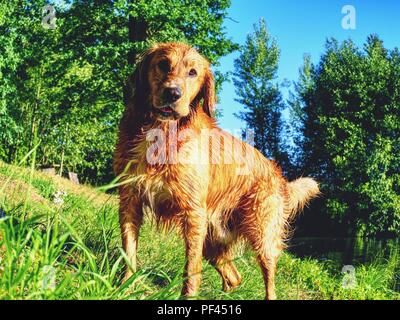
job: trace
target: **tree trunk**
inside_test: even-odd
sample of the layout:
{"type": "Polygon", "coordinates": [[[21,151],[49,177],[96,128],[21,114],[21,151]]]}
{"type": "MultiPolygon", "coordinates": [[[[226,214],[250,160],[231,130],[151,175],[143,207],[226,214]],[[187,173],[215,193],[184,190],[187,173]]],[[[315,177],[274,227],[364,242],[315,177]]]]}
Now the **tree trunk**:
{"type": "MultiPolygon", "coordinates": [[[[148,25],[146,21],[142,18],[140,17],[134,17],[131,15],[129,15],[128,27],[129,31],[129,41],[133,43],[138,42],[142,42],[147,40],[147,33],[148,25]]],[[[135,65],[139,56],[140,52],[139,53],[135,48],[131,49],[128,55],[128,62],[131,66],[135,65]]]]}
{"type": "MultiPolygon", "coordinates": [[[[29,146],[28,151],[32,150],[34,136],[37,129],[36,124],[36,113],[39,108],[41,93],[42,86],[42,82],[40,79],[37,87],[37,89],[35,99],[35,101],[32,112],[31,125],[29,141],[29,146]]],[[[43,65],[40,70],[40,78],[41,80],[43,78],[44,74],[44,70],[43,65]]]]}
{"type": "MultiPolygon", "coordinates": [[[[136,16],[132,16],[131,12],[129,12],[128,28],[129,32],[128,36],[131,43],[143,42],[147,40],[147,36],[148,24],[143,18],[136,16]]],[[[128,54],[128,64],[133,68],[137,61],[141,52],[134,48],[132,48],[128,54]]],[[[131,85],[128,80],[124,88],[124,102],[126,106],[129,100],[132,95],[132,90],[131,85]]],[[[131,3],[137,0],[131,0],[130,3],[131,3]]]]}

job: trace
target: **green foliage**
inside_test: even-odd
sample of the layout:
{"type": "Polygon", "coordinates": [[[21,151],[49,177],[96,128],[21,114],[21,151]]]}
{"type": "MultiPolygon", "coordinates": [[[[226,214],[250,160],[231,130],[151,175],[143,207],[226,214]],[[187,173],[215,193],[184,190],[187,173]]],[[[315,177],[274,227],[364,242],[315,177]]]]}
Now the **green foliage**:
{"type": "Polygon", "coordinates": [[[134,43],[133,45],[139,52],[148,46],[148,43],[171,41],[183,41],[188,42],[196,46],[213,63],[218,63],[219,58],[231,52],[236,46],[227,38],[222,25],[227,16],[226,10],[230,5],[230,0],[158,0],[147,1],[145,0],[131,1],[127,3],[127,8],[131,16],[145,22],[147,38],[145,43],[134,43]]]}
{"type": "Polygon", "coordinates": [[[14,8],[17,4],[15,1],[11,4],[4,2],[0,4],[0,157],[4,159],[10,158],[10,153],[7,147],[11,144],[15,144],[19,133],[21,133],[22,128],[16,121],[13,110],[10,110],[8,105],[17,95],[17,85],[15,80],[17,68],[21,60],[21,53],[18,49],[16,44],[20,43],[21,35],[13,28],[7,28],[7,26],[15,22],[17,18],[14,14],[14,8]]]}
{"type": "Polygon", "coordinates": [[[40,0],[31,1],[13,0],[0,6],[0,158],[10,162],[18,162],[38,141],[37,162],[39,166],[56,166],[76,172],[81,176],[81,180],[99,184],[110,180],[112,176],[111,162],[119,119],[123,109],[123,90],[126,79],[134,66],[128,63],[128,55],[132,52],[140,53],[153,42],[182,40],[197,46],[214,64],[218,64],[218,59],[234,50],[236,46],[226,37],[222,24],[231,1],[223,0],[193,1],[174,0],[130,1],[99,1],[91,0],[69,1],[67,5],[56,4],[56,29],[44,29],[41,23],[43,15],[42,8],[48,2],[40,0]],[[146,26],[141,37],[143,41],[131,41],[128,16],[140,18],[146,26]]]}
{"type": "Polygon", "coordinates": [[[325,211],[344,226],[348,232],[359,235],[400,234],[400,184],[399,175],[400,161],[398,155],[400,147],[400,54],[398,50],[388,51],[378,37],[370,36],[362,51],[349,40],[341,44],[334,40],[328,41],[326,50],[318,66],[314,67],[307,60],[296,89],[296,98],[291,101],[297,119],[301,122],[301,132],[303,136],[301,141],[302,153],[299,161],[302,165],[301,170],[318,178],[321,182],[325,200],[320,209],[325,211]]]}
{"type": "Polygon", "coordinates": [[[276,84],[279,56],[280,53],[276,42],[269,34],[264,20],[262,18],[258,26],[254,25],[254,33],[249,35],[246,40],[246,44],[241,48],[241,55],[235,62],[234,83],[238,97],[237,101],[243,105],[246,111],[240,113],[236,116],[245,121],[248,129],[254,130],[255,138],[255,145],[263,154],[276,160],[281,164],[286,163],[287,159],[282,142],[281,135],[283,132],[283,122],[281,116],[284,106],[278,84],[276,84]]]}

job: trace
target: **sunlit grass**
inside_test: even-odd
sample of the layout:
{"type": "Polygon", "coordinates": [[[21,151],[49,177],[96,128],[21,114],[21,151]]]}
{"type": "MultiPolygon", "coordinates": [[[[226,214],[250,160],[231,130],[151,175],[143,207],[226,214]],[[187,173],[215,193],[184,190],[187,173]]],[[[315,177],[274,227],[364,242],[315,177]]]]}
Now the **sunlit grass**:
{"type": "MultiPolygon", "coordinates": [[[[0,221],[0,299],[180,299],[184,258],[183,243],[174,231],[163,235],[149,223],[145,224],[140,234],[138,260],[139,271],[125,285],[121,283],[125,262],[125,258],[120,246],[117,198],[113,196],[103,194],[89,187],[75,185],[65,180],[9,165],[0,162],[0,207],[7,213],[0,221]],[[67,191],[63,205],[53,204],[53,194],[60,189],[67,191]],[[46,273],[49,268],[54,272],[54,287],[52,276],[46,273]]],[[[299,259],[285,253],[280,260],[277,277],[277,294],[280,299],[400,299],[399,293],[394,290],[400,267],[399,249],[395,247],[388,260],[377,259],[375,263],[365,266],[361,265],[356,268],[357,286],[353,289],[343,289],[341,269],[329,261],[323,263],[310,259],[299,259]]],[[[261,274],[251,250],[245,250],[235,261],[243,277],[243,284],[234,292],[226,293],[221,290],[221,278],[211,266],[204,262],[204,275],[199,299],[263,299],[264,288],[261,274]]]]}

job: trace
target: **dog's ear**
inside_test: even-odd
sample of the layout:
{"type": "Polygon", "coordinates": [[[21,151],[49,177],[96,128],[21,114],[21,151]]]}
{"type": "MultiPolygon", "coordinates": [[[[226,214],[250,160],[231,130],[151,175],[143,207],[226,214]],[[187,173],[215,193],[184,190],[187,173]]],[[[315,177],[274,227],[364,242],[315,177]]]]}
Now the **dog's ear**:
{"type": "Polygon", "coordinates": [[[203,109],[210,117],[214,117],[216,100],[215,90],[215,86],[214,77],[210,68],[207,68],[206,74],[204,79],[202,91],[203,91],[203,109]]]}
{"type": "Polygon", "coordinates": [[[150,63],[154,55],[157,50],[157,45],[148,50],[139,58],[137,63],[135,69],[134,73],[128,78],[126,86],[125,85],[124,96],[125,104],[130,101],[137,100],[135,101],[140,101],[144,99],[144,97],[148,96],[149,90],[149,85],[147,77],[150,63]]]}

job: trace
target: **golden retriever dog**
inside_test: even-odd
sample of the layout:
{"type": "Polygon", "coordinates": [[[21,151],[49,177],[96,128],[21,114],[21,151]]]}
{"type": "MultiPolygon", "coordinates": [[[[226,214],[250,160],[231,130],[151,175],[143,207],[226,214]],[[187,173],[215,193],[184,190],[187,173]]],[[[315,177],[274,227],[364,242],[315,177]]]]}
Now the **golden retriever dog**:
{"type": "Polygon", "coordinates": [[[255,252],[264,278],[267,299],[276,299],[274,282],[278,257],[283,250],[289,221],[308,201],[319,193],[318,184],[310,178],[302,178],[290,183],[285,179],[277,165],[248,144],[219,128],[213,115],[216,102],[213,77],[209,62],[192,47],[181,43],[167,43],[154,46],[143,55],[132,78],[132,93],[126,100],[126,107],[119,128],[119,137],[114,158],[114,171],[122,179],[119,187],[120,201],[120,223],[123,247],[129,260],[124,280],[128,279],[135,272],[139,230],[142,224],[145,209],[150,208],[159,224],[163,226],[176,226],[183,238],[185,245],[186,261],[182,294],[187,297],[197,296],[199,290],[203,257],[216,268],[222,278],[224,290],[231,290],[240,284],[241,277],[234,264],[234,245],[239,241],[247,241],[255,252]]]}

